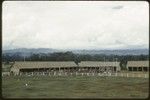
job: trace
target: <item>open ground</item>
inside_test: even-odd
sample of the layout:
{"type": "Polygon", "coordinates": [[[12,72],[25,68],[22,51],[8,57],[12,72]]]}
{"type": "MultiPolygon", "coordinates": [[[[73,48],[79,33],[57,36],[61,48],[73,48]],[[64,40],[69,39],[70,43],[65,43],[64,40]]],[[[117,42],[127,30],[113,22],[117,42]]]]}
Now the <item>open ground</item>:
{"type": "Polygon", "coordinates": [[[2,77],[2,94],[3,98],[147,98],[149,93],[149,83],[148,78],[144,78],[118,77],[97,76],[4,76],[6,77],[2,77]],[[25,83],[26,84],[28,85],[26,87],[25,83]]]}

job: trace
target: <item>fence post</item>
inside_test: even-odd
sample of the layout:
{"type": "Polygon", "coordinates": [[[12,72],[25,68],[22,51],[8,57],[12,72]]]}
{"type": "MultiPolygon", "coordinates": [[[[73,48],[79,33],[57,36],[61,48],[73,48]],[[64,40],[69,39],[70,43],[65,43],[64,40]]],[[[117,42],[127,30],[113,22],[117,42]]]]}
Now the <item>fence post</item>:
{"type": "Polygon", "coordinates": [[[127,76],[128,78],[128,74],[127,72],[127,76]]]}
{"type": "Polygon", "coordinates": [[[111,73],[109,73],[109,76],[111,76],[111,73]]]}
{"type": "Polygon", "coordinates": [[[87,76],[89,76],[89,73],[87,73],[87,76]]]}
{"type": "Polygon", "coordinates": [[[61,76],[61,73],[59,71],[58,75],[61,76]]]}
{"type": "Polygon", "coordinates": [[[65,76],[67,76],[67,73],[65,71],[65,76]]]}
{"type": "Polygon", "coordinates": [[[83,77],[83,72],[82,75],[83,77]]]}
{"type": "Polygon", "coordinates": [[[145,77],[146,79],[146,75],[145,73],[145,77]]]}
{"type": "Polygon", "coordinates": [[[94,73],[92,73],[92,76],[94,76],[94,73]]]}
{"type": "Polygon", "coordinates": [[[56,74],[56,72],[54,72],[54,77],[56,74]]]}

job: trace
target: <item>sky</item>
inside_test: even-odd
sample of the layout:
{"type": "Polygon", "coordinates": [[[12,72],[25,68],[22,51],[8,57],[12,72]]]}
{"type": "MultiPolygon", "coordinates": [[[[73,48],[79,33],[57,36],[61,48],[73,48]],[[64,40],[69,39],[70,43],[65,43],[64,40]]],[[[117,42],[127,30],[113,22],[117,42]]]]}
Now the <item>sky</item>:
{"type": "Polygon", "coordinates": [[[144,1],[4,1],[2,7],[2,49],[29,48],[43,48],[64,49],[136,49],[149,48],[149,6],[148,2],[144,1]]]}

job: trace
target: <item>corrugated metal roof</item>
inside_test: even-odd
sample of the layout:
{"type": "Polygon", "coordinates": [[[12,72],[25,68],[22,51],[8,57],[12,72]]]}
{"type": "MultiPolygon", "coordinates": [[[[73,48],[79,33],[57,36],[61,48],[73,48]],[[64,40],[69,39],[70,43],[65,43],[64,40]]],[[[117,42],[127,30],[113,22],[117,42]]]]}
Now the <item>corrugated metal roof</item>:
{"type": "Polygon", "coordinates": [[[149,61],[128,61],[127,64],[128,67],[145,67],[143,66],[148,67],[149,67],[149,61]]]}
{"type": "Polygon", "coordinates": [[[17,68],[45,68],[58,67],[69,67],[78,66],[73,62],[69,62],[71,61],[66,62],[62,61],[64,62],[54,62],[56,61],[52,62],[54,61],[48,62],[35,62],[37,61],[33,62],[29,62],[25,61],[27,62],[15,62],[14,67],[17,68]]]}
{"type": "MultiPolygon", "coordinates": [[[[55,61],[43,62],[45,61],[37,62],[38,61],[32,62],[27,61],[25,62],[15,62],[15,65],[14,63],[13,68],[20,68],[18,69],[25,68],[49,68],[56,67],[54,68],[61,67],[73,67],[78,66],[72,61],[61,61],[57,62],[59,61],[55,61]]],[[[79,66],[83,67],[87,67],[102,66],[115,66],[116,63],[116,66],[119,66],[119,62],[115,63],[116,62],[107,62],[93,61],[81,61],[81,63],[79,63],[79,66]]]]}
{"type": "Polygon", "coordinates": [[[119,62],[107,62],[93,61],[81,61],[83,62],[79,63],[79,67],[80,66],[92,67],[97,66],[119,66],[119,62]]]}

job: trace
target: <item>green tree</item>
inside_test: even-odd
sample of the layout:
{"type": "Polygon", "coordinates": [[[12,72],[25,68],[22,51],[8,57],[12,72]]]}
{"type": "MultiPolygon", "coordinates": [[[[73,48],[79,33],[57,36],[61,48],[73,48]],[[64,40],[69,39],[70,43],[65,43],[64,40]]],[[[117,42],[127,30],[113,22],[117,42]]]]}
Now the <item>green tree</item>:
{"type": "Polygon", "coordinates": [[[75,55],[74,60],[75,63],[78,67],[79,65],[79,64],[81,61],[79,56],[75,55]]]}
{"type": "Polygon", "coordinates": [[[122,59],[120,62],[121,71],[122,70],[127,70],[127,60],[122,59]]]}

